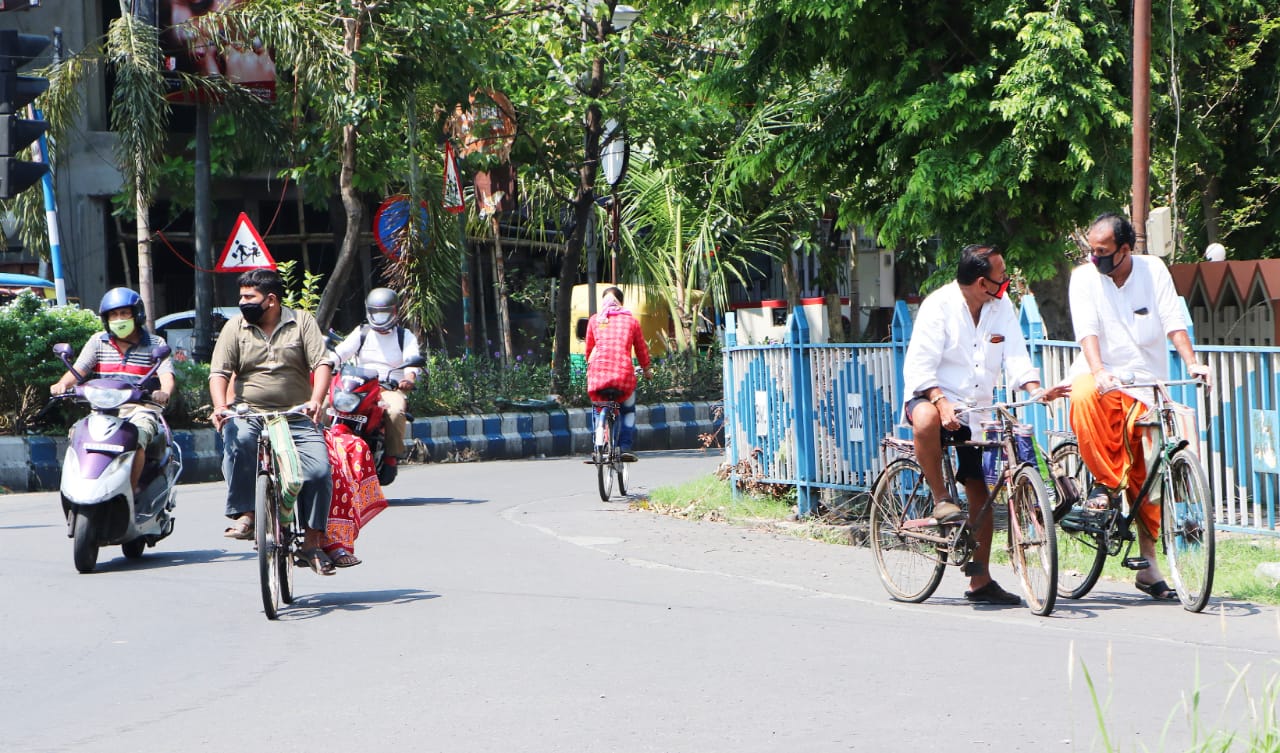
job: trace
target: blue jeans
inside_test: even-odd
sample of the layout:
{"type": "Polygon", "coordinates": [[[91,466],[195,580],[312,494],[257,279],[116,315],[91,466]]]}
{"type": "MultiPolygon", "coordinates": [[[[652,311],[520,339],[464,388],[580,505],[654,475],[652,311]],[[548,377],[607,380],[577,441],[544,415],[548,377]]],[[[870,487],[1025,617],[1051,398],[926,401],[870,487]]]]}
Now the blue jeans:
{"type": "MultiPolygon", "coordinates": [[[[616,437],[611,438],[620,450],[625,452],[631,450],[634,440],[636,420],[636,394],[634,390],[629,397],[620,403],[620,419],[616,437]]],[[[593,433],[599,425],[599,421],[603,420],[604,408],[594,408],[593,413],[593,433]]]]}
{"type": "MultiPolygon", "coordinates": [[[[304,478],[298,499],[303,527],[325,531],[332,493],[332,473],[325,441],[319,428],[307,419],[294,419],[289,422],[290,432],[299,456],[304,478]]],[[[224,448],[222,471],[228,487],[226,513],[231,519],[254,511],[255,482],[257,471],[257,439],[262,426],[261,422],[240,418],[227,420],[222,429],[224,448]]]]}

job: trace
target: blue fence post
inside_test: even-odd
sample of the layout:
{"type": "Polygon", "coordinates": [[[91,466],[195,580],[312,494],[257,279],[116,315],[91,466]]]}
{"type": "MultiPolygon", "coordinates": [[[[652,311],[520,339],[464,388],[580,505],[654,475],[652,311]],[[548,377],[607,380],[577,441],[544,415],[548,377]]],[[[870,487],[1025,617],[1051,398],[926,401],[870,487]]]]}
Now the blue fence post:
{"type": "Polygon", "coordinates": [[[808,353],[810,346],[810,334],[806,314],[794,310],[789,316],[787,342],[791,358],[793,426],[795,430],[798,517],[807,517],[814,514],[816,506],[813,497],[813,483],[816,479],[814,416],[814,397],[812,388],[811,369],[808,353]]]}
{"type": "MultiPolygon", "coordinates": [[[[1048,387],[1044,382],[1043,372],[1045,331],[1043,319],[1034,296],[1029,294],[1022,297],[1019,313],[1019,324],[1028,349],[1028,353],[1043,386],[1048,387]]],[[[1049,427],[1047,409],[1041,405],[1031,406],[1029,414],[1035,435],[1042,437],[1049,427]]],[[[1007,385],[1007,392],[1013,393],[1019,385],[1007,385]]],[[[1047,442],[1039,442],[1046,452],[1050,449],[1047,442]]],[[[1009,394],[1006,399],[1015,399],[1015,395],[1009,394]]]]}
{"type": "Polygon", "coordinates": [[[727,312],[724,316],[723,380],[722,389],[724,397],[722,408],[722,425],[724,433],[724,441],[728,456],[732,486],[736,495],[737,485],[736,470],[738,462],[738,449],[732,437],[733,423],[730,419],[736,406],[731,405],[734,398],[733,387],[734,389],[732,354],[737,345],[736,326],[736,316],[731,312],[727,312]]]}
{"type": "MultiPolygon", "coordinates": [[[[893,382],[894,386],[892,399],[897,403],[893,407],[894,413],[899,415],[908,398],[904,394],[904,374],[905,358],[913,327],[913,323],[910,311],[905,301],[897,300],[894,306],[894,313],[891,328],[891,340],[894,364],[893,382]]],[[[898,425],[901,421],[895,420],[893,424],[898,425]]],[[[910,439],[909,435],[899,438],[910,439]]]]}

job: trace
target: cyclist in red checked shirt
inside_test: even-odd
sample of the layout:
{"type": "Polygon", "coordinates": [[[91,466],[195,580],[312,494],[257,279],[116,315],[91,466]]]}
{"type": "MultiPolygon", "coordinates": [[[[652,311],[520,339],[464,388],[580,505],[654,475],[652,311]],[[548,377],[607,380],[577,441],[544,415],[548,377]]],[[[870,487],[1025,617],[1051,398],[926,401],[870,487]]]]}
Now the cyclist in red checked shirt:
{"type": "MultiPolygon", "coordinates": [[[[631,312],[623,307],[623,292],[617,287],[609,287],[602,294],[601,309],[589,319],[586,336],[587,382],[589,398],[594,402],[617,401],[620,405],[621,428],[617,440],[624,461],[633,462],[638,460],[631,450],[635,432],[635,414],[637,377],[632,359],[633,350],[646,378],[651,378],[650,355],[639,324],[631,312]]],[[[600,420],[600,411],[594,413],[596,421],[600,420]]]]}

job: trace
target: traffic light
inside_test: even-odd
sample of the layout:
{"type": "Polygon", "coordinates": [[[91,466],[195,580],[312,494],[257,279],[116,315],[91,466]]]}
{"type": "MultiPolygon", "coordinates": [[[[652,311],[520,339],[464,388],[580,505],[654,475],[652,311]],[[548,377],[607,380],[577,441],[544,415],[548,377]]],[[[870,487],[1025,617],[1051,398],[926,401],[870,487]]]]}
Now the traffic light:
{"type": "Polygon", "coordinates": [[[0,30],[0,199],[9,199],[38,182],[49,169],[47,164],[18,159],[18,154],[38,138],[47,128],[47,123],[21,118],[26,106],[50,87],[48,80],[42,77],[18,75],[18,70],[38,56],[51,43],[47,37],[20,33],[14,30],[0,30]]]}

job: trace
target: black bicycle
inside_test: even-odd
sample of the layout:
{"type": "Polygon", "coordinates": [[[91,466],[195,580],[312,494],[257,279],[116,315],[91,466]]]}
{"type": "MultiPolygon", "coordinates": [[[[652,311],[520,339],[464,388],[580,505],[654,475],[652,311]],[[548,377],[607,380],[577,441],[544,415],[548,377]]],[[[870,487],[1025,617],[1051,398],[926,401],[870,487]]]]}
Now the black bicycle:
{"type": "Polygon", "coordinates": [[[933,595],[948,564],[964,568],[969,562],[976,545],[969,521],[990,513],[999,500],[1007,500],[1008,554],[1030,609],[1037,615],[1050,615],[1056,602],[1057,556],[1052,503],[1034,456],[1034,449],[1018,451],[1015,410],[1036,401],[1000,403],[988,408],[961,409],[960,414],[978,410],[995,412],[994,440],[945,443],[942,466],[949,496],[960,502],[954,468],[954,446],[993,448],[1005,460],[994,487],[981,509],[956,522],[941,523],[931,516],[936,501],[915,458],[913,443],[889,437],[881,441],[883,450],[899,455],[879,475],[873,487],[869,532],[874,557],[884,586],[896,601],[921,602],[933,595]]]}
{"type": "Polygon", "coordinates": [[[281,604],[291,604],[294,599],[293,564],[306,564],[302,552],[305,532],[300,521],[297,500],[289,501],[282,487],[284,481],[271,440],[271,425],[277,422],[287,427],[288,418],[305,415],[304,406],[297,406],[286,411],[251,411],[245,404],[238,404],[236,410],[226,410],[221,414],[229,418],[243,418],[261,423],[257,441],[256,464],[254,534],[259,566],[261,594],[265,613],[269,620],[277,619],[281,604]]]}
{"type": "Polygon", "coordinates": [[[623,461],[622,452],[616,443],[621,426],[621,405],[617,400],[621,395],[620,391],[609,389],[600,393],[608,400],[601,402],[593,402],[593,450],[591,463],[596,465],[599,495],[602,501],[608,501],[612,495],[615,479],[618,492],[621,496],[626,496],[629,477],[629,464],[623,461]]]}
{"type": "Polygon", "coordinates": [[[1050,467],[1060,499],[1054,514],[1060,531],[1059,550],[1064,561],[1086,563],[1080,568],[1064,568],[1059,572],[1058,593],[1065,598],[1078,599],[1087,595],[1099,579],[1107,557],[1123,553],[1122,565],[1131,570],[1142,570],[1150,565],[1145,558],[1129,556],[1136,538],[1133,526],[1141,503],[1152,501],[1161,504],[1161,545],[1169,564],[1171,583],[1185,609],[1198,613],[1208,604],[1214,573],[1215,542],[1212,501],[1203,463],[1182,435],[1178,418],[1179,405],[1170,398],[1166,388],[1179,385],[1204,385],[1197,379],[1124,384],[1126,390],[1151,390],[1153,407],[1139,424],[1150,432],[1146,480],[1133,501],[1126,490],[1104,510],[1089,509],[1084,498],[1093,481],[1080,456],[1078,441],[1073,434],[1064,432],[1050,455],[1050,467]]]}

